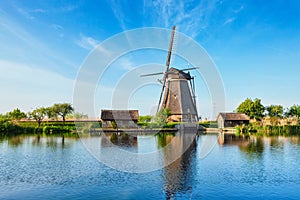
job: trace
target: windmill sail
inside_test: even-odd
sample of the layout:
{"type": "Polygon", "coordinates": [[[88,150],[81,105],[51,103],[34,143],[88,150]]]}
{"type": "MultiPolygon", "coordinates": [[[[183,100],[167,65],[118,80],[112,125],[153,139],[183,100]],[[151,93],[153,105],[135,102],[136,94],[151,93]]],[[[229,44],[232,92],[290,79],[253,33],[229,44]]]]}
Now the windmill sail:
{"type": "MultiPolygon", "coordinates": [[[[168,72],[170,64],[171,57],[173,45],[174,38],[176,26],[173,26],[172,31],[172,33],[170,41],[168,55],[166,63],[166,69],[163,79],[163,84],[160,96],[158,105],[157,109],[157,113],[159,111],[161,103],[163,93],[165,89],[166,81],[168,76],[168,72]]],[[[165,107],[164,104],[163,107],[165,107]]]]}

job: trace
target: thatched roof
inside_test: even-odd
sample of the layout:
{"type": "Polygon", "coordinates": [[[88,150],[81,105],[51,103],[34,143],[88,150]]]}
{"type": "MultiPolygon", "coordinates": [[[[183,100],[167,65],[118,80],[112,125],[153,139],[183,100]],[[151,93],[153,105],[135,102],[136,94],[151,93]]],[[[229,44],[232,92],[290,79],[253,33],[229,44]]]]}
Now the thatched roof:
{"type": "Polygon", "coordinates": [[[237,120],[242,121],[240,120],[245,121],[250,120],[250,119],[246,114],[242,113],[220,113],[218,117],[219,119],[220,115],[224,120],[237,121],[237,120]]]}
{"type": "Polygon", "coordinates": [[[126,120],[131,121],[129,120],[137,121],[139,116],[138,110],[101,110],[101,120],[111,121],[118,120],[126,120]]]}

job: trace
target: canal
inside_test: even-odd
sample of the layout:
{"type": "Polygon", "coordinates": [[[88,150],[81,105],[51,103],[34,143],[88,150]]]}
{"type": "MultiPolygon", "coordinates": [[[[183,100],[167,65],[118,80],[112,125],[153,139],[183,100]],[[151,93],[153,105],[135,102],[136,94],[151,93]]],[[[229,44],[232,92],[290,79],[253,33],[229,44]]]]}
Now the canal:
{"type": "Polygon", "coordinates": [[[195,136],[181,133],[176,134],[152,135],[145,136],[111,135],[87,137],[75,137],[41,136],[33,135],[6,137],[0,137],[0,199],[274,199],[300,199],[300,137],[261,137],[239,138],[218,138],[218,134],[200,135],[195,136]],[[157,152],[152,160],[142,159],[142,167],[129,164],[137,161],[129,157],[120,158],[112,149],[117,147],[124,152],[128,152],[134,155],[140,154],[147,155],[157,152]],[[102,153],[96,156],[86,144],[95,144],[102,153]],[[101,159],[103,155],[107,155],[116,161],[114,166],[101,159]],[[141,171],[144,166],[145,171],[141,171]]]}

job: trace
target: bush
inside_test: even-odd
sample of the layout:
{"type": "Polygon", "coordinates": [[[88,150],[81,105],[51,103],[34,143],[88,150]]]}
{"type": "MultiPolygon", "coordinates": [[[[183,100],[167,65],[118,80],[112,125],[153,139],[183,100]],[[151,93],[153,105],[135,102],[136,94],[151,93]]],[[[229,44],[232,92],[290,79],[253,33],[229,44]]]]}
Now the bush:
{"type": "Polygon", "coordinates": [[[236,136],[239,136],[241,132],[241,130],[240,126],[236,126],[235,129],[236,136]]]}
{"type": "Polygon", "coordinates": [[[102,123],[100,122],[95,122],[91,124],[90,128],[102,128],[102,123]]]}
{"type": "Polygon", "coordinates": [[[206,128],[218,128],[218,125],[216,121],[209,121],[205,122],[199,122],[199,125],[204,126],[206,128]]]}
{"type": "Polygon", "coordinates": [[[70,133],[71,129],[68,127],[64,127],[48,126],[44,126],[43,129],[43,133],[46,134],[51,134],[66,133],[70,133]]]}
{"type": "Polygon", "coordinates": [[[164,128],[176,128],[174,127],[178,124],[182,124],[179,122],[168,122],[165,126],[164,124],[164,128]]]}
{"type": "Polygon", "coordinates": [[[285,136],[296,135],[300,135],[300,126],[298,125],[292,125],[278,126],[264,125],[266,126],[257,127],[257,130],[256,135],[265,136],[285,136]]]}

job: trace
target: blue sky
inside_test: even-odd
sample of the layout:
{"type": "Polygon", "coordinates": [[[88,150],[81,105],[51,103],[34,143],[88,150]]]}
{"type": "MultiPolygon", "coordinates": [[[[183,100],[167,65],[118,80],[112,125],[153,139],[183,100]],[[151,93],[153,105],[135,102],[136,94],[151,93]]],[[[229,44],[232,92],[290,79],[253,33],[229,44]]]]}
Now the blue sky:
{"type": "MultiPolygon", "coordinates": [[[[4,113],[17,107],[26,112],[39,106],[48,106],[58,102],[72,102],[74,81],[82,64],[92,49],[105,40],[121,32],[137,28],[149,27],[170,28],[175,24],[179,31],[191,37],[203,47],[211,57],[216,65],[223,80],[226,97],[226,111],[232,111],[246,98],[261,98],[264,105],[279,104],[288,107],[294,104],[300,104],[299,84],[300,70],[300,2],[284,0],[278,1],[257,1],[253,0],[237,1],[215,1],[211,0],[203,1],[57,1],[27,1],[2,0],[0,4],[0,74],[1,86],[0,113],[4,113]]],[[[145,86],[151,97],[146,96],[144,89],[133,95],[131,108],[135,106],[141,110],[141,114],[150,113],[149,108],[157,103],[160,90],[158,86],[149,88],[145,86]]],[[[201,117],[211,118],[211,103],[208,95],[201,95],[208,92],[201,80],[198,86],[198,106],[201,117]]],[[[140,62],[129,56],[118,61],[122,69],[112,66],[111,73],[117,74],[125,70],[130,70],[140,62]]],[[[110,84],[100,82],[95,97],[99,103],[95,106],[97,110],[110,107],[109,102],[105,100],[105,92],[101,85],[110,84]]],[[[164,64],[166,56],[163,52],[151,52],[152,57],[158,62],[164,64]]],[[[177,63],[172,63],[174,66],[185,63],[177,63]]]]}

